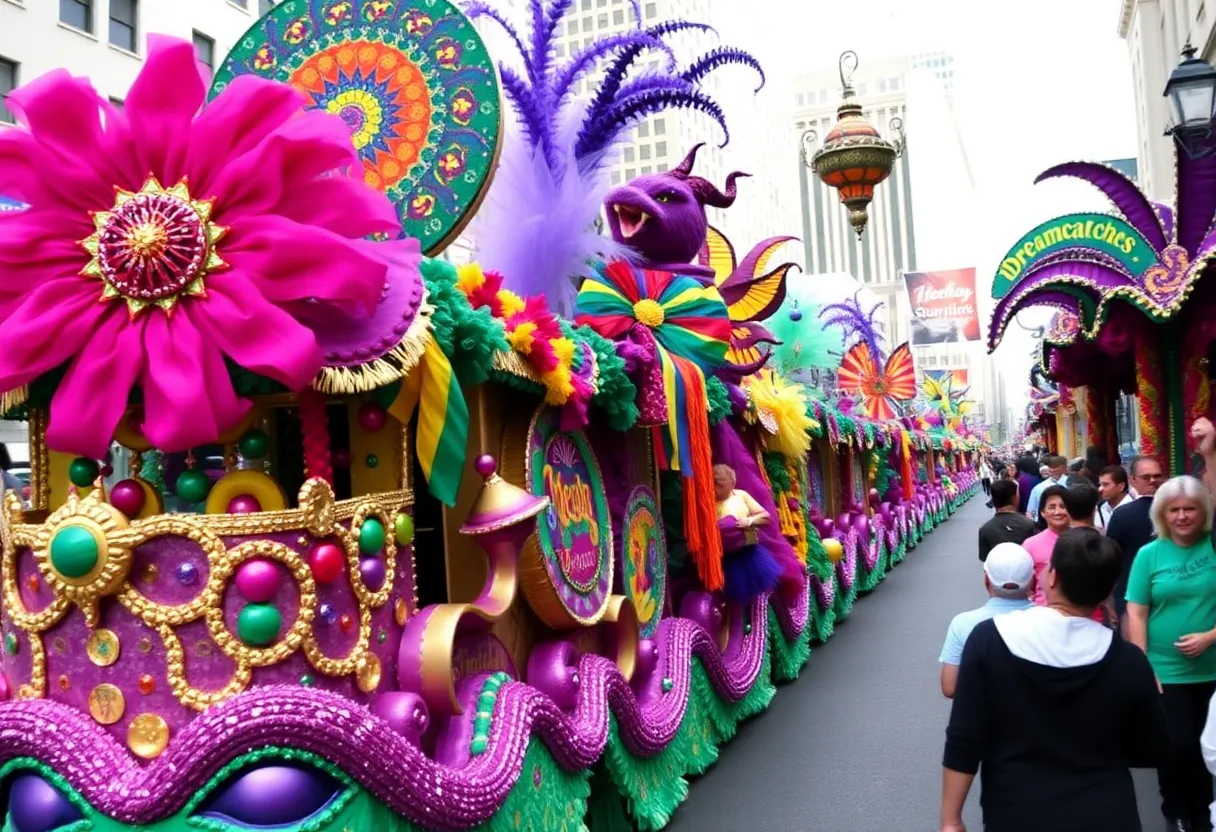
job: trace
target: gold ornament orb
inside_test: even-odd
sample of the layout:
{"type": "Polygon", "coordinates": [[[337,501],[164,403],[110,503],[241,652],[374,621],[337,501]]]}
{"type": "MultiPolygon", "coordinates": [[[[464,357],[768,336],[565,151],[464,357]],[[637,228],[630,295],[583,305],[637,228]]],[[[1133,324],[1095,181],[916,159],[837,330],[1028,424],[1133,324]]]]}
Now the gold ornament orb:
{"type": "Polygon", "coordinates": [[[133,753],[144,759],[153,759],[159,756],[168,745],[170,734],[169,729],[164,719],[157,714],[145,713],[134,718],[128,728],[128,746],[133,753]]]}
{"type": "Polygon", "coordinates": [[[372,693],[378,688],[382,677],[382,669],[380,661],[374,654],[368,653],[358,662],[356,670],[357,685],[363,693],[372,693]]]}
{"type": "Polygon", "coordinates": [[[822,542],[829,561],[834,564],[838,563],[842,560],[844,553],[843,547],[840,541],[834,538],[824,538],[822,542]]]}
{"type": "Polygon", "coordinates": [[[121,690],[112,684],[104,683],[95,687],[90,693],[88,699],[88,707],[91,715],[100,725],[112,725],[121,720],[125,712],[125,699],[121,690]]]}
{"type": "Polygon", "coordinates": [[[86,643],[86,653],[93,664],[99,667],[108,667],[116,663],[120,654],[120,643],[116,634],[111,630],[103,628],[95,631],[91,634],[86,643]]]}

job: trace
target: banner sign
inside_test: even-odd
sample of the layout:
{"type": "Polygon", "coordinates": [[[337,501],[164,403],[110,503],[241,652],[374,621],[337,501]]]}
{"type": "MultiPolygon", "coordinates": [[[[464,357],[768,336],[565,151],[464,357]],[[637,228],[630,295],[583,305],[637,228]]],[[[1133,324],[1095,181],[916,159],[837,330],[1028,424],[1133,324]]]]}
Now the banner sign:
{"type": "Polygon", "coordinates": [[[992,298],[999,299],[1005,296],[1025,273],[1049,256],[1066,249],[1087,249],[1112,259],[1122,265],[1132,276],[1139,276],[1158,260],[1150,244],[1129,224],[1111,215],[1096,213],[1079,213],[1062,216],[1045,222],[1028,233],[1011,248],[1004,258],[993,280],[992,298]]]}
{"type": "Polygon", "coordinates": [[[911,341],[912,346],[975,341],[980,340],[980,322],[977,303],[975,268],[930,272],[909,272],[904,274],[912,314],[911,341]]]}

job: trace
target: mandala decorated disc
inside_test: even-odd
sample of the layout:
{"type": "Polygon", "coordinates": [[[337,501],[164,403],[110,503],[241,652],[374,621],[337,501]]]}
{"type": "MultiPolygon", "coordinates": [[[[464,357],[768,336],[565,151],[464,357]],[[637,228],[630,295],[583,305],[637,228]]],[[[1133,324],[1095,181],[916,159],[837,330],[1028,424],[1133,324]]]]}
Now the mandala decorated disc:
{"type": "Polygon", "coordinates": [[[425,254],[434,255],[456,238],[472,217],[490,183],[501,142],[501,100],[496,69],[487,48],[471,22],[449,0],[284,0],[253,26],[235,46],[215,77],[210,95],[219,95],[236,76],[251,74],[289,84],[307,97],[309,109],[322,109],[341,117],[350,127],[366,181],[389,196],[397,207],[405,234],[418,239],[425,254]]]}

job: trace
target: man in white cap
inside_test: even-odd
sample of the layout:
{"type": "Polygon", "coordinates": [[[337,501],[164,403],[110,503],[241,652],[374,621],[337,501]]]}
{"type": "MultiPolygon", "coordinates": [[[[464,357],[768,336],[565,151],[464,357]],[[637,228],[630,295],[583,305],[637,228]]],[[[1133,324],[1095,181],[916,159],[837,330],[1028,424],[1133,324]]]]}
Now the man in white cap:
{"type": "Polygon", "coordinates": [[[939,660],[941,664],[941,690],[946,698],[953,698],[963,649],[972,631],[979,623],[1004,613],[1025,609],[1033,605],[1029,597],[1034,574],[1034,560],[1020,544],[1005,542],[993,547],[984,563],[984,584],[990,598],[982,607],[957,614],[951,621],[939,660]]]}

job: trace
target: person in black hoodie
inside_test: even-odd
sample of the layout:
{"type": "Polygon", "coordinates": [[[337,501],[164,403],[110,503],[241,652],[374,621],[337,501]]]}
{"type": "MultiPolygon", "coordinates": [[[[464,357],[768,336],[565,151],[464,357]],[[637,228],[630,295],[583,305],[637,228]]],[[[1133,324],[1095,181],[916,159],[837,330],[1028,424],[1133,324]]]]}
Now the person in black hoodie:
{"type": "Polygon", "coordinates": [[[1143,653],[1089,616],[1111,593],[1122,566],[1118,548],[1093,529],[1077,528],[1061,534],[1044,575],[1048,603],[978,624],[964,647],[944,750],[941,832],[965,832],[961,811],[977,770],[981,777],[981,801],[986,832],[1140,832],[1141,828],[1130,767],[1154,767],[1168,755],[1168,730],[1155,677],[1143,653]]]}

